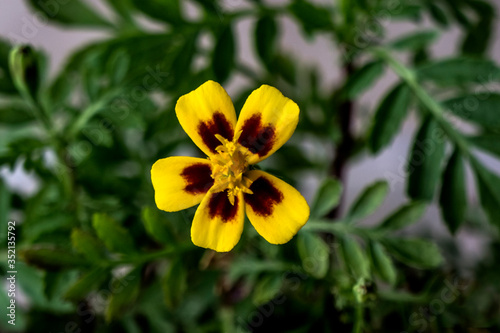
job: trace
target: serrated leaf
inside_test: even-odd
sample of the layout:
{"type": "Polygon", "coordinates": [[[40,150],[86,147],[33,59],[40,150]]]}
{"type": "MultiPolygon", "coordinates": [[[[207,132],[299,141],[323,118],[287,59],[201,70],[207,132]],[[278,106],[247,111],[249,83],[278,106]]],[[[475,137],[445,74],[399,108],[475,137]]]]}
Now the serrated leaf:
{"type": "Polygon", "coordinates": [[[366,279],[370,277],[370,268],[369,261],[365,253],[356,240],[348,236],[341,238],[341,242],[344,259],[346,264],[356,279],[364,278],[366,279]]]}
{"type": "Polygon", "coordinates": [[[409,196],[415,200],[432,201],[433,199],[436,186],[439,182],[441,171],[441,165],[444,157],[445,147],[445,140],[443,131],[430,115],[428,116],[419,130],[414,141],[407,169],[409,175],[408,180],[408,186],[407,191],[409,196]]]}
{"type": "Polygon", "coordinates": [[[215,75],[218,81],[222,83],[226,81],[234,67],[235,61],[235,40],[231,24],[225,26],[218,37],[215,47],[213,57],[212,67],[215,75]]]}
{"type": "Polygon", "coordinates": [[[95,263],[101,261],[103,258],[103,247],[99,240],[90,234],[79,229],[73,229],[71,236],[71,240],[74,250],[81,254],[90,261],[95,263]]]}
{"type": "Polygon", "coordinates": [[[280,275],[267,275],[261,279],[257,282],[254,288],[252,297],[253,305],[257,307],[267,303],[274,299],[280,292],[283,282],[283,277],[280,275]]]}
{"type": "Polygon", "coordinates": [[[470,159],[475,175],[481,204],[491,224],[500,227],[500,177],[484,167],[481,163],[474,158],[470,159]]]}
{"type": "Polygon", "coordinates": [[[397,276],[397,272],[391,259],[387,254],[381,244],[377,242],[368,242],[368,252],[371,259],[372,266],[375,273],[383,280],[387,282],[391,285],[395,284],[397,276]]]}
{"type": "Polygon", "coordinates": [[[489,93],[483,98],[477,97],[480,95],[476,94],[472,94],[453,98],[443,102],[443,106],[464,120],[473,122],[487,128],[491,128],[500,129],[500,94],[489,93]]]}
{"type": "Polygon", "coordinates": [[[171,245],[175,242],[175,238],[167,224],[169,222],[160,214],[162,214],[158,209],[151,207],[144,207],[142,211],[142,219],[144,223],[145,228],[149,235],[153,237],[157,241],[162,244],[171,245]]]}
{"type": "Polygon", "coordinates": [[[427,30],[423,31],[419,31],[414,33],[411,33],[397,39],[389,44],[393,48],[399,50],[418,50],[426,47],[434,41],[435,41],[439,34],[436,30],[427,30]]]}
{"type": "Polygon", "coordinates": [[[138,267],[125,276],[118,278],[109,285],[113,285],[113,290],[110,290],[112,293],[107,306],[105,314],[106,321],[109,322],[122,316],[128,310],[133,307],[140,292],[141,276],[141,267],[138,267]]]}
{"type": "Polygon", "coordinates": [[[458,229],[465,218],[467,203],[465,178],[465,172],[463,162],[458,148],[456,148],[449,160],[446,168],[443,174],[442,184],[440,198],[440,205],[443,218],[451,233],[454,234],[458,229]]]}
{"type": "Polygon", "coordinates": [[[408,204],[400,208],[383,221],[378,228],[385,231],[398,230],[403,228],[415,222],[424,214],[427,204],[423,202],[416,201],[408,204]]]}
{"type": "Polygon", "coordinates": [[[36,10],[45,14],[47,18],[63,25],[89,27],[108,27],[111,25],[92,9],[83,2],[79,0],[61,1],[51,1],[53,2],[34,0],[28,0],[29,4],[36,10]]]}
{"type": "Polygon", "coordinates": [[[493,61],[489,60],[473,58],[458,57],[434,61],[424,65],[417,69],[418,77],[423,80],[430,80],[442,86],[459,86],[471,83],[483,83],[486,81],[500,80],[500,69],[493,61]]]}
{"type": "Polygon", "coordinates": [[[169,309],[174,309],[180,304],[187,289],[187,271],[183,264],[182,260],[173,260],[164,275],[161,280],[161,284],[165,303],[169,309]]]}
{"type": "Polygon", "coordinates": [[[299,233],[297,237],[297,245],[300,258],[302,262],[302,266],[306,272],[317,279],[321,279],[325,277],[329,268],[329,247],[321,237],[312,233],[304,231],[299,233]]]}
{"type": "Polygon", "coordinates": [[[103,241],[106,246],[110,251],[129,254],[135,251],[134,243],[132,238],[126,229],[121,226],[114,220],[105,214],[101,213],[96,213],[93,217],[92,224],[99,238],[103,241]]]}
{"type": "Polygon", "coordinates": [[[384,239],[383,243],[388,251],[396,258],[404,264],[418,268],[433,268],[438,266],[442,263],[443,259],[437,246],[432,242],[422,239],[410,238],[412,239],[393,238],[384,239]]]}
{"type": "Polygon", "coordinates": [[[329,213],[333,209],[337,206],[340,200],[342,192],[342,184],[338,180],[331,178],[327,178],[321,185],[317,193],[312,206],[311,215],[315,217],[322,217],[329,213]]]}
{"type": "Polygon", "coordinates": [[[255,31],[255,47],[258,54],[263,63],[267,68],[271,63],[271,62],[275,55],[276,49],[276,40],[278,32],[278,27],[274,18],[274,17],[267,15],[263,16],[257,21],[255,31]]]}
{"type": "Polygon", "coordinates": [[[64,295],[65,299],[76,301],[84,299],[90,292],[99,287],[99,285],[105,281],[109,273],[109,269],[102,267],[96,267],[86,273],[69,288],[64,295]]]}
{"type": "Polygon", "coordinates": [[[349,99],[354,99],[365,90],[372,86],[377,79],[383,74],[384,63],[379,61],[374,61],[366,64],[355,72],[352,76],[350,76],[344,88],[346,94],[349,99]]]}
{"type": "Polygon", "coordinates": [[[397,134],[400,127],[404,119],[408,112],[409,103],[410,103],[411,92],[408,86],[404,84],[399,84],[389,92],[378,107],[374,118],[374,122],[369,141],[370,149],[373,153],[378,153],[383,148],[389,144],[397,134]]]}
{"type": "Polygon", "coordinates": [[[378,207],[382,204],[389,191],[389,184],[385,181],[378,181],[366,188],[361,195],[357,198],[355,202],[351,207],[347,216],[351,220],[358,220],[363,218],[375,212],[378,207]]]}

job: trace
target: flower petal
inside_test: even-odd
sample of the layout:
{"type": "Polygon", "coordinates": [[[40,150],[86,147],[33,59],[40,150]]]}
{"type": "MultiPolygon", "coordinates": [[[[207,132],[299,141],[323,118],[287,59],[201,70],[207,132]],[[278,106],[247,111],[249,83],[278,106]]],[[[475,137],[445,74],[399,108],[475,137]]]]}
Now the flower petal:
{"type": "Polygon", "coordinates": [[[226,252],[231,250],[238,242],[241,236],[243,230],[244,220],[244,204],[243,197],[241,193],[236,197],[233,206],[229,201],[226,191],[214,193],[210,192],[202,201],[195,214],[191,230],[191,237],[194,244],[201,247],[212,249],[218,252],[226,252]]]}
{"type": "Polygon", "coordinates": [[[283,145],[292,135],[297,125],[299,117],[299,108],[297,104],[283,95],[280,91],[273,87],[266,85],[262,85],[249,96],[244,105],[240,114],[236,128],[236,133],[243,131],[237,141],[242,145],[248,148],[253,155],[248,159],[250,164],[258,163],[273,153],[283,145]]]}
{"type": "Polygon", "coordinates": [[[154,163],[151,170],[151,175],[153,186],[155,190],[155,200],[158,208],[170,212],[185,209],[200,203],[208,191],[213,186],[214,181],[211,177],[211,165],[209,161],[204,159],[189,157],[168,157],[170,158],[161,159],[154,163]]]}
{"type": "Polygon", "coordinates": [[[250,221],[260,235],[266,239],[269,243],[276,244],[282,244],[288,242],[308,220],[310,212],[309,206],[303,196],[294,188],[285,182],[265,172],[257,170],[251,170],[244,175],[254,182],[249,186],[253,194],[244,194],[246,213],[250,221]]]}
{"type": "Polygon", "coordinates": [[[227,93],[221,85],[213,81],[208,81],[195,90],[179,98],[175,107],[176,113],[180,123],[184,130],[198,147],[206,154],[210,156],[216,153],[215,148],[221,144],[215,135],[218,134],[231,141],[234,135],[234,129],[236,122],[236,116],[233,104],[227,93]]]}

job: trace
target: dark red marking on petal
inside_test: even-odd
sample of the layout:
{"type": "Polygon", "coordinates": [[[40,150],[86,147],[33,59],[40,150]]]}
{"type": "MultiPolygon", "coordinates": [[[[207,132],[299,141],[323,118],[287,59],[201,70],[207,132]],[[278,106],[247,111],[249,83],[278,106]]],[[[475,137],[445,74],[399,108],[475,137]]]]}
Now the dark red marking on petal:
{"type": "Polygon", "coordinates": [[[270,181],[263,177],[259,177],[251,184],[250,189],[254,194],[249,194],[245,193],[244,197],[246,204],[250,205],[256,214],[263,216],[268,216],[272,214],[274,210],[275,205],[281,203],[283,200],[283,193],[276,188],[270,181]]]}
{"type": "Polygon", "coordinates": [[[209,215],[212,219],[217,216],[224,222],[232,221],[236,215],[238,211],[239,200],[237,196],[234,199],[234,206],[230,202],[227,194],[227,190],[217,193],[213,193],[209,201],[208,207],[209,209],[209,215]]]}
{"type": "Polygon", "coordinates": [[[245,121],[242,128],[242,133],[238,141],[242,145],[250,150],[252,153],[257,154],[262,157],[266,155],[270,152],[273,147],[276,135],[274,126],[270,125],[264,126],[261,119],[261,114],[254,114],[253,116],[245,121]]]}
{"type": "Polygon", "coordinates": [[[185,180],[187,184],[184,189],[187,192],[194,194],[200,194],[205,193],[214,185],[214,180],[211,176],[211,167],[207,164],[201,163],[197,163],[187,167],[182,171],[181,175],[185,180]]]}
{"type": "Polygon", "coordinates": [[[220,112],[215,112],[212,119],[206,122],[201,122],[198,126],[198,132],[206,146],[214,153],[216,153],[216,148],[222,143],[214,135],[218,134],[230,141],[233,141],[234,131],[233,127],[230,123],[226,118],[225,115],[220,112]]]}

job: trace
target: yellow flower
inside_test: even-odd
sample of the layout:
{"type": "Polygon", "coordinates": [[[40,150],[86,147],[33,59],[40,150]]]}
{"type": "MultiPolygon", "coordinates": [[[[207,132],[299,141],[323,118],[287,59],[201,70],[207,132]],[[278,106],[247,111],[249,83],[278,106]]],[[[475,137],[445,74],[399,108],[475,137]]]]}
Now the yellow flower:
{"type": "Polygon", "coordinates": [[[195,245],[221,252],[230,251],[239,241],[243,228],[245,213],[259,234],[272,244],[282,244],[288,242],[308,220],[310,211],[307,202],[299,192],[287,183],[265,172],[258,170],[250,170],[249,166],[265,159],[277,150],[291,137],[298,123],[299,109],[296,103],[285,97],[275,88],[265,85],[252,92],[242,109],[238,120],[231,100],[224,88],[214,81],[208,81],[195,90],[183,96],[178,100],[175,110],[181,126],[198,147],[207,155],[208,159],[188,157],[171,157],[158,160],[152,167],[151,173],[156,203],[159,209],[170,212],[182,210],[201,203],[195,214],[191,230],[191,238],[195,245]]]}

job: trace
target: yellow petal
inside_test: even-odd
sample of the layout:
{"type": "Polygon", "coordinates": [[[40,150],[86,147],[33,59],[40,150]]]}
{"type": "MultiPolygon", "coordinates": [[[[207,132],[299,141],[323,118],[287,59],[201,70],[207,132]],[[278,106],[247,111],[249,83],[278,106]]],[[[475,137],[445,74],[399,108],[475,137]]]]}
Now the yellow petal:
{"type": "Polygon", "coordinates": [[[185,209],[200,203],[214,182],[211,176],[211,165],[209,161],[204,159],[189,157],[168,157],[170,158],[161,159],[154,163],[151,170],[151,176],[153,185],[155,192],[155,200],[158,208],[170,212],[185,209]]]}
{"type": "Polygon", "coordinates": [[[249,186],[253,194],[244,194],[246,213],[250,221],[260,235],[266,239],[269,243],[276,244],[282,244],[288,242],[308,220],[310,212],[309,206],[301,194],[294,188],[285,182],[265,172],[257,170],[251,170],[244,175],[254,182],[249,186]]]}
{"type": "Polygon", "coordinates": [[[249,159],[250,164],[258,163],[273,153],[283,145],[292,135],[297,125],[299,117],[299,108],[296,103],[282,95],[280,91],[273,87],[264,85],[252,92],[246,101],[241,111],[236,128],[236,133],[242,131],[240,136],[238,142],[249,149],[252,155],[249,159]]]}
{"type": "Polygon", "coordinates": [[[218,252],[226,252],[231,250],[238,242],[241,236],[243,230],[244,220],[244,201],[241,193],[234,199],[234,206],[230,203],[226,191],[214,193],[210,192],[202,201],[195,214],[191,230],[191,237],[194,244],[204,248],[212,249],[218,252]]]}
{"type": "Polygon", "coordinates": [[[195,90],[179,98],[175,107],[176,113],[180,123],[184,130],[198,147],[206,154],[210,156],[216,153],[216,148],[222,143],[214,136],[217,134],[231,141],[234,135],[234,129],[236,122],[236,116],[233,104],[227,93],[221,85],[213,81],[208,81],[195,90]]]}

